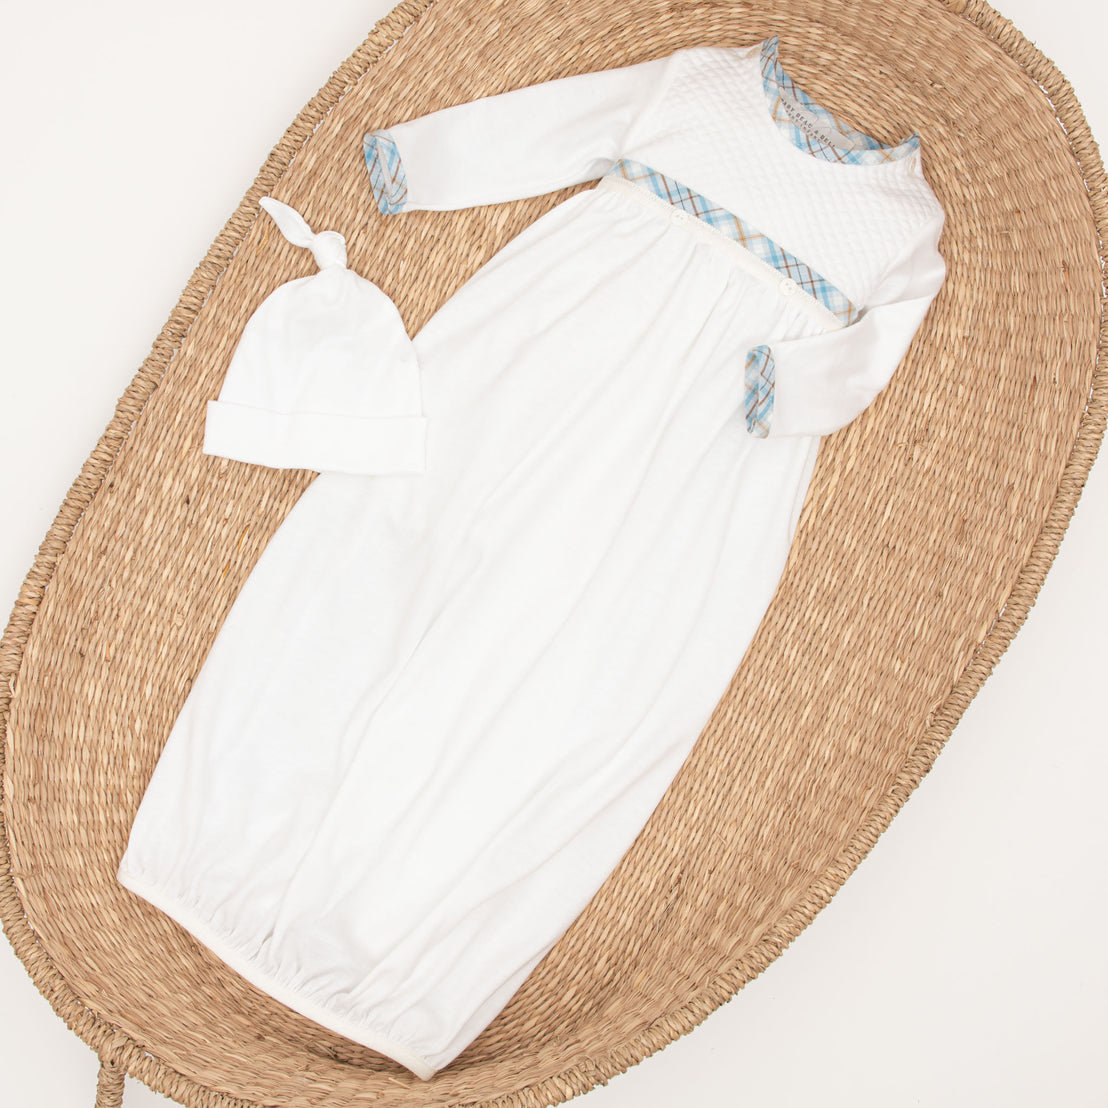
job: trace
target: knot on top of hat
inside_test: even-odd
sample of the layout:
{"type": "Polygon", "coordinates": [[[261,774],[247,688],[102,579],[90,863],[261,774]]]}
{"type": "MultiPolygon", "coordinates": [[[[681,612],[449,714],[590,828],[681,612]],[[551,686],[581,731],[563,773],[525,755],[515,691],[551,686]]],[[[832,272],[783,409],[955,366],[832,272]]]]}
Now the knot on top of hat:
{"type": "Polygon", "coordinates": [[[267,195],[259,200],[260,206],[269,213],[286,239],[292,244],[310,249],[320,270],[330,266],[347,267],[346,241],[343,235],[334,231],[313,232],[301,214],[290,206],[267,195]]]}

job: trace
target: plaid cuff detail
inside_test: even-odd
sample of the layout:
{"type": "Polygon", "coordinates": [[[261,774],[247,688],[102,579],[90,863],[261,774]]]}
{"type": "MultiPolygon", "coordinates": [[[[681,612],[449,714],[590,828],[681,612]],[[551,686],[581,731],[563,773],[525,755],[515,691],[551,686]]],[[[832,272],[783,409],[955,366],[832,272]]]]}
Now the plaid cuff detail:
{"type": "Polygon", "coordinates": [[[407,199],[407,186],[405,170],[394,140],[387,130],[366,132],[363,139],[364,156],[372,189],[379,211],[386,215],[403,212],[407,199]]]}
{"type": "Polygon", "coordinates": [[[747,354],[744,374],[745,394],[745,418],[747,429],[753,436],[763,438],[768,436],[774,403],[775,367],[774,359],[768,345],[762,344],[750,349],[747,354]]]}

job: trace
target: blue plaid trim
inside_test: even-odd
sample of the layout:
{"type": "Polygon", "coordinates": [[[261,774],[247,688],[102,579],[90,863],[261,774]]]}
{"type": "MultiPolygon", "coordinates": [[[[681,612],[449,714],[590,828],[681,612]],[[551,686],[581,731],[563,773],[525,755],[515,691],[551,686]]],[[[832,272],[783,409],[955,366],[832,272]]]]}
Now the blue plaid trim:
{"type": "Polygon", "coordinates": [[[848,326],[858,318],[860,311],[843,292],[805,263],[738,216],[661,172],[629,159],[620,159],[607,176],[619,176],[650,191],[676,208],[682,209],[735,241],[784,276],[792,279],[800,288],[848,326]]]}
{"type": "Polygon", "coordinates": [[[745,396],[745,420],[748,431],[755,437],[763,438],[768,436],[774,403],[775,373],[775,363],[769,345],[761,344],[750,349],[747,354],[744,374],[745,396]]]}
{"type": "Polygon", "coordinates": [[[774,36],[762,42],[760,53],[763,86],[770,105],[774,122],[798,149],[825,160],[849,164],[869,165],[892,161],[904,157],[919,146],[919,136],[916,132],[898,144],[887,145],[843,122],[803,91],[784,70],[779,59],[779,38],[774,36]],[[796,122],[798,118],[803,121],[805,117],[826,135],[835,136],[831,142],[796,122]]]}
{"type": "Polygon", "coordinates": [[[407,198],[406,174],[394,140],[387,130],[367,132],[363,138],[364,158],[369,173],[371,186],[379,211],[383,214],[395,214],[404,210],[407,198]]]}

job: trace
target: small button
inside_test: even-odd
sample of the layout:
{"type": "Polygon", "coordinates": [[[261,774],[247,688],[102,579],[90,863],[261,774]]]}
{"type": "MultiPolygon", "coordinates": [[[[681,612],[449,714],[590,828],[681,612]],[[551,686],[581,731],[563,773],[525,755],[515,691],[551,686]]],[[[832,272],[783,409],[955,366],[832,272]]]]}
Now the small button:
{"type": "Polygon", "coordinates": [[[681,225],[687,223],[690,217],[687,212],[679,209],[676,209],[671,212],[670,218],[672,223],[676,225],[681,225]]]}
{"type": "Polygon", "coordinates": [[[779,284],[779,291],[782,296],[791,296],[797,292],[798,286],[796,282],[791,278],[785,277],[779,284]]]}

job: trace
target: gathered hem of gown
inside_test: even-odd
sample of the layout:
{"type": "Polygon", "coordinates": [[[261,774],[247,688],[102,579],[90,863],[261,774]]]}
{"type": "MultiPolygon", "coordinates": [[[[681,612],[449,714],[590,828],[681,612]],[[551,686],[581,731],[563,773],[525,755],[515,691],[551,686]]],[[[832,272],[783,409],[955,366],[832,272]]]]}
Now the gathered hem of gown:
{"type": "Polygon", "coordinates": [[[274,976],[252,955],[235,946],[225,934],[181,900],[158,885],[152,885],[121,865],[116,876],[120,883],[176,921],[242,977],[291,1009],[336,1033],[394,1060],[423,1080],[429,1080],[439,1068],[418,1052],[367,1024],[342,1015],[274,976]]]}

